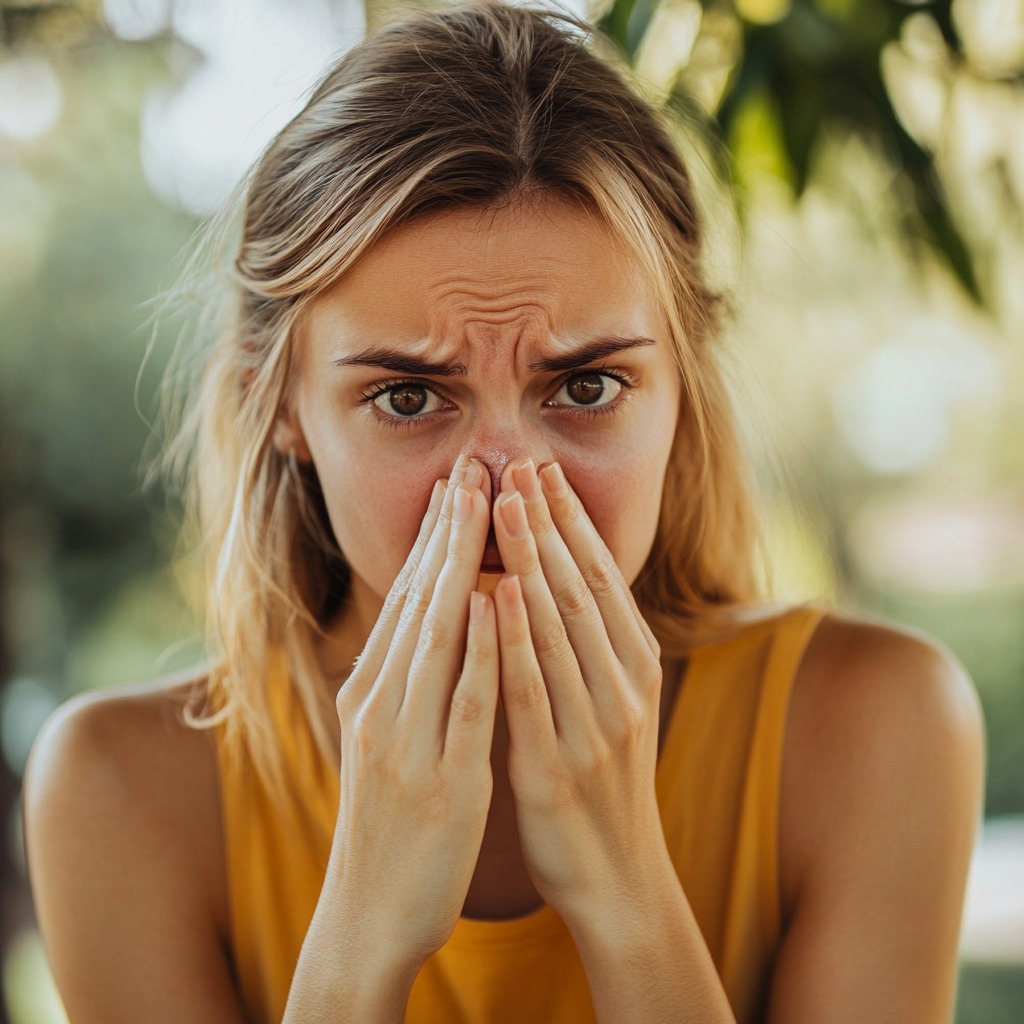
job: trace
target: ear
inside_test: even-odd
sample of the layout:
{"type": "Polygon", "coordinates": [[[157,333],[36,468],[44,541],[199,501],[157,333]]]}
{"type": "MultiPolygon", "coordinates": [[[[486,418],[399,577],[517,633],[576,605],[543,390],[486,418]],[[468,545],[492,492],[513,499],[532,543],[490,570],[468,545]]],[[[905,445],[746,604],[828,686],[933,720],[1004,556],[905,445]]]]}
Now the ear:
{"type": "Polygon", "coordinates": [[[287,456],[291,455],[301,464],[312,464],[312,458],[299,417],[291,405],[287,404],[279,409],[274,425],[272,440],[275,448],[283,455],[287,456]]]}

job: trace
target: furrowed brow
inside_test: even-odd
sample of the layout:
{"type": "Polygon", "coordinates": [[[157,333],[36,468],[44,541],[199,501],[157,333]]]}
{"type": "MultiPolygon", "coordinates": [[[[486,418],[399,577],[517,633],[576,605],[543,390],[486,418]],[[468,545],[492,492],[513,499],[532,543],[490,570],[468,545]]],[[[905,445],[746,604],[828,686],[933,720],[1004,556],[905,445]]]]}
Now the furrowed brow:
{"type": "Polygon", "coordinates": [[[331,360],[334,366],[365,366],[385,369],[395,373],[406,375],[452,377],[466,375],[467,370],[464,364],[454,360],[427,360],[414,357],[405,352],[380,348],[374,348],[331,360]]]}
{"type": "Polygon", "coordinates": [[[643,337],[629,338],[610,337],[597,339],[572,352],[562,355],[534,360],[529,365],[529,369],[534,372],[557,372],[577,368],[607,357],[621,351],[637,347],[656,345],[655,339],[643,337]]]}

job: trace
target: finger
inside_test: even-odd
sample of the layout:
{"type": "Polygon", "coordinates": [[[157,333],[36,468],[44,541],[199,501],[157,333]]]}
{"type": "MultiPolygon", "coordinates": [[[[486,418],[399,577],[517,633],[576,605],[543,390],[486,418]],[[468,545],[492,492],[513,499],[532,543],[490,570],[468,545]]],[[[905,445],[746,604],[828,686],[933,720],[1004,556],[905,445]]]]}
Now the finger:
{"type": "Polygon", "coordinates": [[[500,659],[500,685],[512,749],[529,760],[536,756],[548,757],[557,745],[556,736],[549,697],[533,647],[527,614],[519,579],[513,576],[503,576],[495,592],[495,601],[500,659]]]}
{"type": "Polygon", "coordinates": [[[450,530],[452,506],[458,483],[464,478],[469,467],[468,461],[461,456],[451,474],[434,527],[428,539],[422,555],[406,586],[396,624],[382,662],[376,674],[376,679],[387,679],[393,682],[378,698],[388,706],[382,709],[390,715],[396,714],[403,700],[408,673],[419,635],[421,622],[429,603],[437,577],[443,564],[450,530]]]}
{"type": "Polygon", "coordinates": [[[442,743],[451,699],[465,650],[470,599],[476,583],[485,548],[489,516],[486,502],[480,488],[482,468],[477,465],[478,472],[467,471],[467,481],[456,488],[446,555],[422,621],[400,715],[430,731],[442,743]]]}
{"type": "Polygon", "coordinates": [[[640,630],[651,652],[658,654],[659,648],[656,638],[641,614],[628,584],[578,498],[568,484],[558,463],[550,463],[541,468],[539,477],[552,519],[585,580],[598,606],[616,651],[628,650],[629,639],[622,627],[626,610],[640,630]]]}
{"type": "Polygon", "coordinates": [[[421,522],[416,540],[403,566],[391,587],[379,616],[361,653],[358,657],[348,680],[343,684],[353,701],[362,701],[372,685],[385,658],[401,614],[409,584],[420,563],[430,537],[437,523],[447,489],[447,483],[443,480],[437,480],[433,488],[427,510],[421,522]]]}
{"type": "Polygon", "coordinates": [[[499,688],[499,654],[496,615],[492,598],[474,591],[471,598],[466,650],[460,677],[452,696],[442,757],[457,768],[473,769],[489,762],[499,688]]]}
{"type": "MultiPolygon", "coordinates": [[[[590,703],[581,668],[542,568],[535,539],[530,530],[522,496],[516,491],[504,491],[495,507],[495,532],[506,571],[516,575],[523,598],[533,652],[545,683],[557,731],[571,740],[589,724],[590,703]]],[[[608,649],[608,639],[603,636],[604,645],[608,649]]]]}
{"type": "MultiPolygon", "coordinates": [[[[534,539],[544,576],[586,682],[591,690],[619,667],[615,646],[608,628],[588,583],[554,524],[533,461],[526,460],[515,465],[513,478],[521,493],[531,534],[534,539]]],[[[632,643],[643,642],[630,613],[624,610],[627,628],[624,632],[632,643]]]]}

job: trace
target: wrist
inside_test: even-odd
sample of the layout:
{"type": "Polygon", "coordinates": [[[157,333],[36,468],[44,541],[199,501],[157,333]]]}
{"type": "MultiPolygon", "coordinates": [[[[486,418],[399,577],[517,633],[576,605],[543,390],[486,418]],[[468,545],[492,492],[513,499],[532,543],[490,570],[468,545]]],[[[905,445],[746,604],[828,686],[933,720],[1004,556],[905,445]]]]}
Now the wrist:
{"type": "Polygon", "coordinates": [[[592,948],[622,955],[632,948],[640,952],[652,936],[691,912],[674,867],[666,853],[665,857],[626,873],[618,873],[611,884],[604,885],[600,891],[574,901],[559,912],[580,948],[592,948]]]}
{"type": "Polygon", "coordinates": [[[303,957],[308,947],[319,953],[315,958],[330,978],[332,1003],[351,1009],[350,1019],[376,1020],[374,1015],[361,1016],[354,1011],[399,1003],[403,1009],[416,976],[433,949],[420,947],[410,939],[413,930],[401,927],[402,914],[396,910],[385,909],[380,903],[373,905],[363,895],[353,894],[327,882],[323,889],[303,946],[303,957]]]}
{"type": "Polygon", "coordinates": [[[402,1024],[410,992],[421,963],[392,944],[376,942],[347,923],[342,931],[325,920],[328,915],[315,916],[307,934],[292,981],[283,1024],[325,1019],[325,1011],[331,1018],[379,1024],[402,1024]]]}

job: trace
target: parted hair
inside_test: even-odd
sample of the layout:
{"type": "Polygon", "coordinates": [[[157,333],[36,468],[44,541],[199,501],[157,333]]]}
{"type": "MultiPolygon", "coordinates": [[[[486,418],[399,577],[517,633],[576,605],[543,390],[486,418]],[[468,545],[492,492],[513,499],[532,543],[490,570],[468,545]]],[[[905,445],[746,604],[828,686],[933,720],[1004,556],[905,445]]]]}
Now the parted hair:
{"type": "Polygon", "coordinates": [[[304,310],[390,232],[427,213],[551,198],[581,204],[604,221],[622,243],[662,308],[682,382],[680,411],[653,548],[634,586],[635,597],[666,653],[683,655],[708,617],[758,597],[758,540],[749,475],[716,351],[719,301],[701,273],[702,228],[687,170],[667,124],[599,49],[587,25],[560,14],[492,2],[412,15],[373,32],[329,69],[302,111],[270,143],[240,191],[240,240],[229,278],[228,315],[205,361],[201,382],[177,443],[189,449],[187,488],[208,570],[204,608],[213,658],[203,707],[192,711],[194,725],[219,725],[279,794],[287,788],[269,710],[275,687],[287,686],[319,746],[330,756],[329,716],[335,712],[315,655],[316,640],[345,601],[351,574],[332,534],[314,467],[298,465],[274,445],[274,426],[291,388],[296,330],[304,310]]]}

